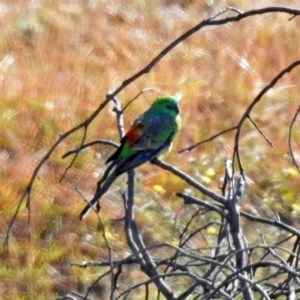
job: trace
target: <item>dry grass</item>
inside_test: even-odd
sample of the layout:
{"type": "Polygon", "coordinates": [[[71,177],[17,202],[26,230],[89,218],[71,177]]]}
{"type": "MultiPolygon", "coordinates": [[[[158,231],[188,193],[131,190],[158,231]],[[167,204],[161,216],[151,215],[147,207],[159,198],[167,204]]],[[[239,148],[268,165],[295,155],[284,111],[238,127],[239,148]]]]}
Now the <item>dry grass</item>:
{"type": "MultiPolygon", "coordinates": [[[[59,134],[73,127],[90,115],[103,99],[108,91],[116,88],[124,80],[144,66],[162,49],[182,33],[203,19],[230,5],[242,10],[258,7],[257,1],[220,1],[211,7],[203,1],[150,1],[115,2],[107,1],[14,1],[0,4],[0,81],[1,89],[0,178],[1,182],[0,201],[2,236],[6,232],[9,221],[34,168],[59,134]]],[[[242,114],[257,94],[277,73],[299,57],[299,18],[288,21],[289,16],[282,14],[270,14],[246,19],[239,23],[204,29],[178,46],[151,71],[124,90],[118,97],[125,103],[144,88],[154,88],[154,92],[146,92],[129,108],[125,117],[126,128],[137,114],[146,109],[157,95],[183,93],[183,99],[181,103],[183,127],[171,153],[164,159],[202,181],[208,168],[214,168],[216,175],[207,184],[216,191],[223,173],[223,161],[233,153],[233,135],[229,134],[189,152],[177,154],[177,150],[187,147],[237,123],[242,114]]],[[[94,191],[96,179],[95,174],[101,173],[104,160],[96,154],[100,151],[105,158],[112,150],[108,147],[96,146],[83,153],[62,184],[57,183],[68,163],[60,158],[65,152],[78,146],[82,133],[77,133],[63,143],[40,173],[32,194],[30,227],[27,222],[28,210],[23,206],[12,233],[7,267],[0,268],[0,299],[49,299],[73,290],[82,291],[102,272],[95,268],[82,269],[68,263],[107,258],[103,238],[96,225],[96,217],[92,216],[80,223],[77,215],[85,204],[73,188],[78,188],[88,199],[94,191]],[[31,228],[31,241],[27,238],[31,228]]],[[[288,127],[299,104],[299,68],[286,76],[266,95],[251,116],[275,146],[271,148],[249,122],[245,127],[241,143],[241,154],[247,176],[254,182],[249,188],[241,208],[260,207],[261,212],[268,214],[278,211],[292,223],[292,216],[299,217],[299,178],[293,174],[287,143],[288,127]]],[[[174,192],[186,188],[185,184],[154,166],[147,165],[139,169],[136,201],[138,222],[147,244],[167,240],[171,242],[193,210],[174,197],[174,192]]],[[[122,257],[127,249],[121,224],[108,219],[122,217],[123,211],[118,189],[126,184],[122,177],[103,200],[103,217],[115,258],[122,257]]],[[[105,109],[88,130],[88,141],[102,138],[118,140],[114,116],[109,109],[105,109]]],[[[141,275],[132,270],[130,278],[124,278],[120,290],[135,281],[141,275]]],[[[293,147],[299,157],[299,131],[296,124],[293,147]]],[[[264,6],[278,4],[283,1],[264,1],[264,6]]],[[[287,1],[286,6],[297,7],[298,1],[287,1]]],[[[98,292],[105,298],[105,286],[101,285],[98,292]]],[[[143,291],[139,290],[135,299],[143,299],[143,291]]]]}

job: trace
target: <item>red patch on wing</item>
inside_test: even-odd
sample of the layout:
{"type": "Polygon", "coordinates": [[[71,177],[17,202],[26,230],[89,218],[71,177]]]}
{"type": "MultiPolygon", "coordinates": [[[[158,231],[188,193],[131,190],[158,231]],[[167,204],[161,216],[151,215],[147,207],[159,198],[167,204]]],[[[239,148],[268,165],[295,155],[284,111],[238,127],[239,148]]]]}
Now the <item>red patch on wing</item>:
{"type": "Polygon", "coordinates": [[[141,124],[139,124],[135,126],[130,128],[130,129],[126,134],[126,142],[127,140],[130,144],[136,142],[140,137],[140,129],[144,126],[141,124]]]}

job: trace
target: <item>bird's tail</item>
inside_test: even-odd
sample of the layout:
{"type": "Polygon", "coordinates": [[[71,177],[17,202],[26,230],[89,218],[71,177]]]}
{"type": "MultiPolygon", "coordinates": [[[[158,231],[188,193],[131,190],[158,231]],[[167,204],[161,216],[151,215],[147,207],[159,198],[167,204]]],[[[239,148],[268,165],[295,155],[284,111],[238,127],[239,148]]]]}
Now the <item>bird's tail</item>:
{"type": "Polygon", "coordinates": [[[102,196],[106,193],[111,185],[116,179],[118,177],[118,173],[117,175],[114,169],[113,171],[107,178],[102,185],[98,188],[97,189],[93,198],[87,205],[83,210],[80,215],[80,220],[84,219],[91,209],[93,209],[102,196]]]}

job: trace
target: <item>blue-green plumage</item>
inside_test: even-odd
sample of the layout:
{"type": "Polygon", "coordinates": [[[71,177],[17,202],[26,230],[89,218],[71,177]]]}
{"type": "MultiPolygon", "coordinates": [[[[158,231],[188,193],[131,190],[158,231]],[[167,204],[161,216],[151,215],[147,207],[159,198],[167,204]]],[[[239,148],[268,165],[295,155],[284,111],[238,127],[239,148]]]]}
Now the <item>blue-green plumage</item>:
{"type": "Polygon", "coordinates": [[[118,176],[156,157],[171,148],[172,141],[179,130],[181,126],[181,122],[179,112],[178,101],[172,97],[166,96],[157,98],[149,109],[135,120],[126,134],[123,138],[119,147],[108,159],[106,163],[109,165],[103,177],[98,183],[97,189],[93,198],[90,202],[84,209],[80,215],[80,219],[84,218],[91,208],[96,205],[102,196],[106,193],[110,186],[118,176]]]}

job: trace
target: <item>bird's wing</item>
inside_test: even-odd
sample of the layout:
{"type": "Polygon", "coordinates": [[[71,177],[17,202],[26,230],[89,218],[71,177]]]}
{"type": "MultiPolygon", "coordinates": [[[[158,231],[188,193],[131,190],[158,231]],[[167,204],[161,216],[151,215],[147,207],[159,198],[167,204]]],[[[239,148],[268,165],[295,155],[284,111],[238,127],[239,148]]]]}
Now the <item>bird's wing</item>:
{"type": "Polygon", "coordinates": [[[151,122],[147,122],[145,126],[140,127],[140,137],[134,142],[129,145],[131,152],[131,154],[125,157],[119,161],[116,165],[116,170],[117,174],[121,174],[131,169],[135,168],[157,156],[169,148],[176,132],[176,126],[174,126],[173,121],[169,118],[158,119],[151,119],[151,122]]]}
{"type": "Polygon", "coordinates": [[[161,146],[155,149],[149,149],[134,151],[132,155],[123,160],[121,160],[117,163],[115,171],[119,175],[139,166],[148,161],[149,161],[160,154],[160,153],[164,151],[164,149],[168,148],[171,143],[171,141],[170,140],[166,140],[164,144],[161,144],[161,146]]]}
{"type": "Polygon", "coordinates": [[[162,146],[166,146],[166,140],[169,144],[172,140],[172,137],[176,134],[175,122],[173,118],[161,116],[154,116],[148,120],[143,120],[140,124],[141,128],[140,132],[140,136],[131,144],[130,148],[135,151],[138,151],[150,149],[154,150],[159,148],[162,146]]]}
{"type": "Polygon", "coordinates": [[[134,144],[140,137],[142,133],[143,129],[143,125],[139,122],[137,122],[138,118],[132,125],[129,130],[123,138],[122,137],[121,143],[117,150],[107,159],[106,164],[113,162],[113,164],[116,164],[120,158],[121,158],[122,154],[126,156],[130,154],[127,152],[131,152],[130,145],[134,144]]]}

